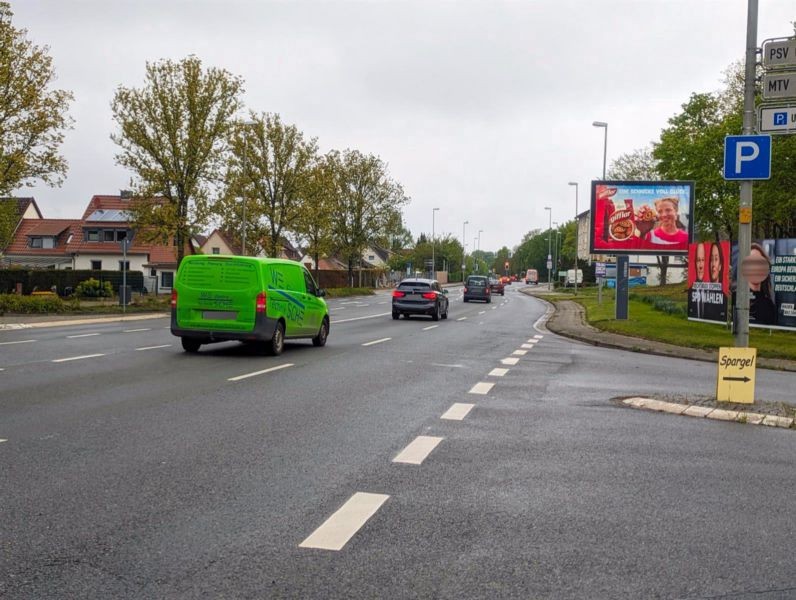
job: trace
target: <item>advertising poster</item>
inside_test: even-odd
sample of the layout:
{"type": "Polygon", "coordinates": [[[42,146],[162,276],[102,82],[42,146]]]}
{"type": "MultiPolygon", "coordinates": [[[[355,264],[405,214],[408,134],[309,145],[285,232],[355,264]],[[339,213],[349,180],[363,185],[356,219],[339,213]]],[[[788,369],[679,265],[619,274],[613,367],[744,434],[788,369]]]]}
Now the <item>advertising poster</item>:
{"type": "Polygon", "coordinates": [[[590,249],[591,254],[687,255],[693,235],[694,182],[672,181],[592,181],[590,249]]]}
{"type": "Polygon", "coordinates": [[[730,293],[729,284],[729,268],[730,246],[728,241],[720,242],[703,242],[690,244],[689,248],[688,271],[688,319],[726,324],[728,315],[728,303],[730,293]]]}
{"type": "MultiPolygon", "coordinates": [[[[770,274],[760,281],[750,281],[750,326],[777,329],[796,330],[796,237],[786,239],[768,239],[752,243],[750,255],[764,258],[770,265],[770,274]]],[[[737,245],[733,245],[733,282],[738,281],[735,275],[737,267],[737,245]]]]}

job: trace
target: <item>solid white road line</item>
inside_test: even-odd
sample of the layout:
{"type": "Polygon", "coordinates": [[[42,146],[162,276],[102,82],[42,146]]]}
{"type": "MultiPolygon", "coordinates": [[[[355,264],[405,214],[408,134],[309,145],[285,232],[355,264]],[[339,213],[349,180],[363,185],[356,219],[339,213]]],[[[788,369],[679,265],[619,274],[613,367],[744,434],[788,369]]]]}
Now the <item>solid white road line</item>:
{"type": "Polygon", "coordinates": [[[426,331],[439,327],[439,325],[431,325],[433,326],[429,326],[422,329],[422,331],[426,331]]]}
{"type": "Polygon", "coordinates": [[[532,349],[534,348],[534,344],[529,344],[525,343],[521,345],[522,350],[523,349],[527,349],[526,350],[532,349]]]}
{"type": "Polygon", "coordinates": [[[422,436],[418,436],[415,440],[410,443],[405,449],[394,458],[392,462],[408,464],[420,465],[425,459],[443,439],[442,437],[422,436]]]}
{"type": "Polygon", "coordinates": [[[462,318],[458,318],[457,321],[462,321],[467,320],[467,317],[460,317],[462,318]]]}
{"type": "Polygon", "coordinates": [[[123,330],[123,333],[140,332],[145,331],[149,331],[152,329],[150,328],[139,328],[137,329],[131,329],[123,330]]]}
{"type": "Polygon", "coordinates": [[[28,340],[13,341],[5,342],[0,342],[0,345],[6,345],[19,344],[36,342],[38,340],[30,339],[28,340]]]}
{"type": "Polygon", "coordinates": [[[105,356],[105,354],[90,354],[92,355],[87,355],[57,359],[52,360],[53,363],[59,363],[78,360],[92,358],[105,356]]]}
{"type": "Polygon", "coordinates": [[[138,351],[142,351],[170,347],[173,345],[171,344],[163,344],[165,345],[160,345],[145,347],[136,348],[135,350],[138,351]]]}
{"type": "Polygon", "coordinates": [[[439,418],[449,420],[463,420],[475,405],[467,403],[455,403],[439,418]]]}
{"type": "Polygon", "coordinates": [[[298,547],[340,551],[358,530],[373,516],[389,497],[389,495],[357,492],[306,539],[300,543],[298,547]]]}
{"type": "Polygon", "coordinates": [[[506,375],[507,372],[508,374],[509,369],[501,368],[494,368],[491,372],[490,370],[489,376],[502,377],[506,375]]]}
{"type": "Polygon", "coordinates": [[[501,363],[505,365],[514,365],[518,364],[519,360],[519,358],[513,358],[509,357],[507,358],[501,359],[501,363]]]}
{"type": "Polygon", "coordinates": [[[381,313],[373,315],[366,316],[346,319],[338,320],[332,320],[331,323],[336,324],[347,322],[376,318],[391,315],[390,311],[385,313],[381,313]]]}
{"type": "Polygon", "coordinates": [[[496,384],[489,382],[478,382],[470,389],[468,393],[473,394],[486,395],[492,388],[496,384]]]}
{"type": "Polygon", "coordinates": [[[292,363],[286,363],[281,365],[280,365],[267,369],[246,374],[234,377],[228,378],[228,381],[237,381],[256,376],[268,373],[290,367],[295,365],[292,363]]]}
{"type": "Polygon", "coordinates": [[[88,334],[83,334],[67,336],[66,337],[70,339],[76,338],[80,338],[89,337],[102,335],[99,333],[86,333],[88,334]]]}
{"type": "Polygon", "coordinates": [[[392,339],[391,337],[386,337],[388,338],[383,338],[362,344],[362,346],[370,346],[388,341],[392,339]]]}
{"type": "Polygon", "coordinates": [[[527,354],[527,350],[515,350],[512,354],[515,356],[523,356],[527,354]]]}

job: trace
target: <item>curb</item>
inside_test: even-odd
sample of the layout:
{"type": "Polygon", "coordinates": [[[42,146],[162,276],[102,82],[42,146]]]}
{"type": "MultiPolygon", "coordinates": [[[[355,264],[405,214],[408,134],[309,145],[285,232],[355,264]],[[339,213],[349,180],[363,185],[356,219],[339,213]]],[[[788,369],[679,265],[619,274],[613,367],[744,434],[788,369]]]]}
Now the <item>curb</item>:
{"type": "Polygon", "coordinates": [[[4,331],[43,328],[62,326],[69,326],[83,324],[93,324],[143,320],[168,317],[169,313],[149,313],[139,315],[102,317],[98,317],[81,319],[61,320],[43,321],[39,322],[12,324],[4,324],[0,323],[0,331],[4,331]]]}
{"type": "Polygon", "coordinates": [[[696,405],[686,405],[640,397],[633,397],[620,401],[627,406],[633,408],[665,413],[746,424],[759,425],[789,429],[794,429],[794,418],[785,417],[744,411],[736,411],[696,405]]]}

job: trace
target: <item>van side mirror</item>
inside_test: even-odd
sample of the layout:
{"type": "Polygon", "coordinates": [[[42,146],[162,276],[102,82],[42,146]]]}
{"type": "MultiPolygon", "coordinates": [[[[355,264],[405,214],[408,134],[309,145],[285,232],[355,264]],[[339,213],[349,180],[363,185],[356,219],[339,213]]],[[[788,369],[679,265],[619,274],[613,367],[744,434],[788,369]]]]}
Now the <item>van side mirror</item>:
{"type": "Polygon", "coordinates": [[[323,289],[318,289],[316,293],[316,296],[319,297],[325,297],[326,295],[326,291],[323,289]]]}

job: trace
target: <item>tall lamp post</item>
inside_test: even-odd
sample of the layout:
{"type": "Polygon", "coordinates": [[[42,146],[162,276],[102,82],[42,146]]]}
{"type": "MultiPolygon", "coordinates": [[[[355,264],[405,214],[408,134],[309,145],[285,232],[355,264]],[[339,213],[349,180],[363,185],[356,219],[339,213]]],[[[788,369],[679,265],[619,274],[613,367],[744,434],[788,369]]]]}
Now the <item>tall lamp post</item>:
{"type": "Polygon", "coordinates": [[[480,237],[482,232],[483,234],[483,230],[479,230],[478,233],[477,240],[477,248],[480,253],[480,237]]]}
{"type": "Polygon", "coordinates": [[[436,264],[435,263],[435,213],[441,209],[437,208],[433,208],[432,211],[432,260],[431,279],[435,279],[436,264]]]}
{"type": "Polygon", "coordinates": [[[548,254],[547,258],[548,274],[548,288],[549,292],[552,289],[551,280],[552,258],[551,251],[552,235],[551,237],[552,227],[552,211],[551,207],[543,207],[549,214],[548,241],[548,254]]]}
{"type": "Polygon", "coordinates": [[[594,121],[593,124],[594,127],[604,128],[604,142],[603,165],[602,177],[604,181],[606,177],[606,169],[607,147],[607,135],[608,123],[599,121],[594,121]]]}
{"type": "Polygon", "coordinates": [[[569,182],[568,185],[575,187],[575,227],[576,225],[575,234],[576,232],[575,241],[575,262],[574,260],[575,268],[575,295],[577,295],[578,285],[577,279],[578,269],[579,236],[578,207],[578,182],[569,182]]]}
{"type": "Polygon", "coordinates": [[[249,120],[241,123],[244,129],[242,130],[243,134],[244,149],[242,163],[243,179],[244,179],[242,191],[242,249],[242,255],[246,256],[246,231],[247,227],[246,216],[246,177],[247,167],[248,139],[246,129],[247,128],[256,124],[254,121],[249,120]]]}
{"type": "MultiPolygon", "coordinates": [[[[558,265],[560,260],[558,250],[558,243],[560,234],[558,228],[560,223],[556,222],[552,222],[552,226],[556,228],[555,233],[555,243],[553,247],[553,270],[552,272],[556,275],[555,279],[558,280],[558,265]]],[[[552,236],[552,230],[551,233],[552,236]]]]}
{"type": "Polygon", "coordinates": [[[466,225],[470,223],[466,219],[463,223],[462,250],[463,248],[462,259],[462,281],[464,282],[465,271],[466,267],[466,236],[465,238],[466,232],[466,225]]]}

